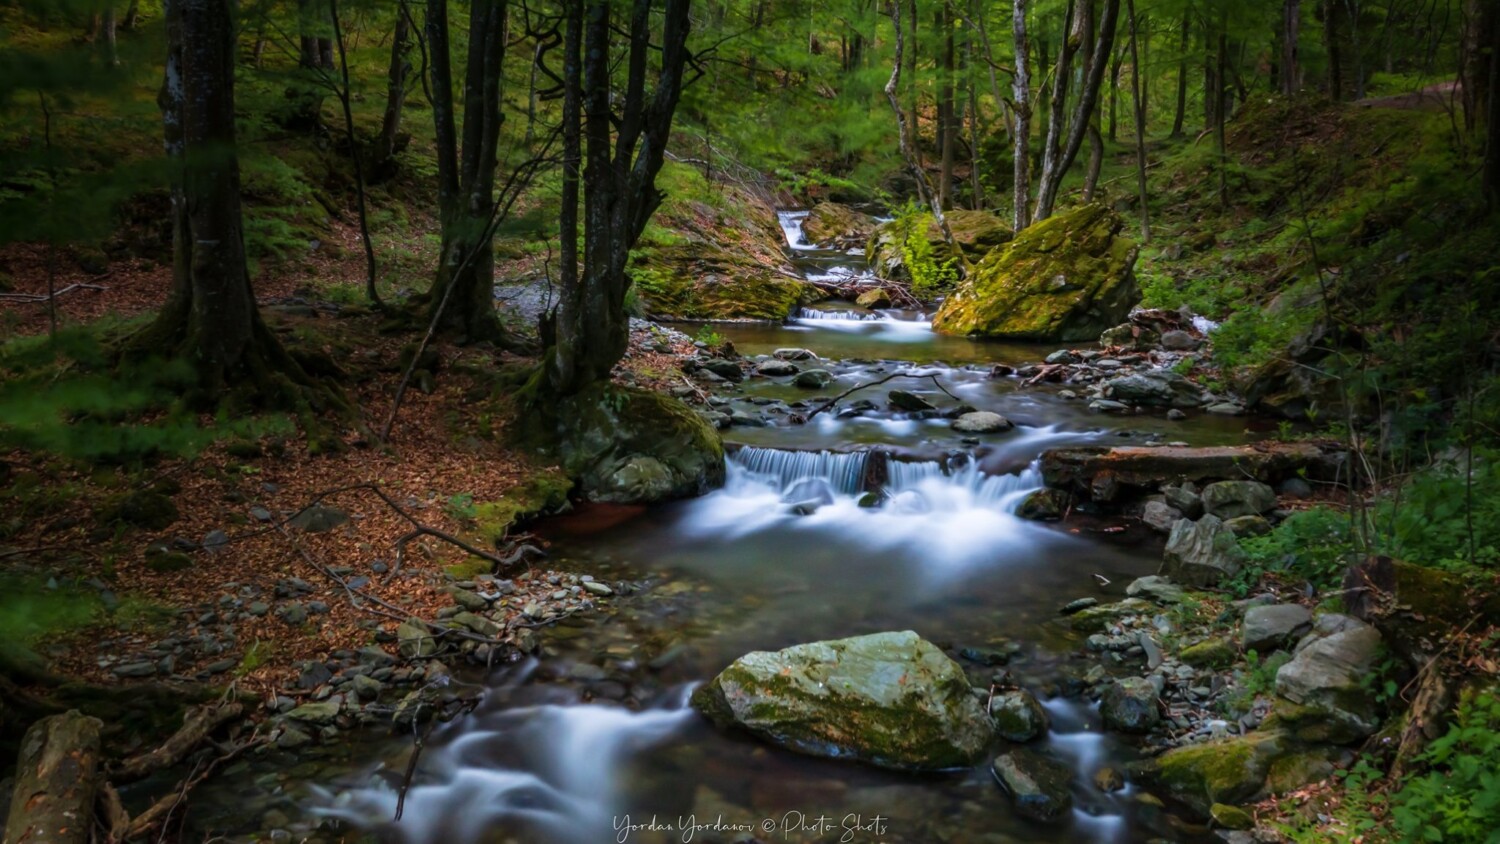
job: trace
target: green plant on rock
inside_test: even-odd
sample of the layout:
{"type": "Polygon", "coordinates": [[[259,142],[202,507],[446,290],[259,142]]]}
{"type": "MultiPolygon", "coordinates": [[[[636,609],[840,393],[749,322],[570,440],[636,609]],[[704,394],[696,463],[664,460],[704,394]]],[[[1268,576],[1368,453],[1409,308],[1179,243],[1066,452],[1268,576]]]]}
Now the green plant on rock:
{"type": "Polygon", "coordinates": [[[956,257],[939,262],[932,243],[927,236],[927,230],[932,221],[932,215],[912,203],[908,203],[896,217],[895,225],[901,248],[904,264],[912,279],[911,287],[913,294],[922,299],[931,299],[951,289],[959,280],[956,257]]]}

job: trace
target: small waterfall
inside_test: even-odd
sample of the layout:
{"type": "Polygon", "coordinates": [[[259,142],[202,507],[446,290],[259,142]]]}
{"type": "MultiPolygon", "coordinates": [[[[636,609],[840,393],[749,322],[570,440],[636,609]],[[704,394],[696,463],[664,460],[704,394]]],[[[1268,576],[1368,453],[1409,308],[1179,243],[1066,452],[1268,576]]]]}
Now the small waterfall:
{"type": "Polygon", "coordinates": [[[579,703],[549,704],[473,714],[454,726],[458,738],[430,749],[421,758],[420,771],[405,799],[402,821],[392,822],[399,794],[391,784],[396,771],[378,772],[366,784],[334,792],[318,789],[318,812],[379,835],[379,840],[415,844],[485,841],[497,828],[526,829],[526,840],[550,842],[601,841],[614,839],[612,815],[620,811],[620,787],[635,756],[672,738],[698,718],[687,702],[688,687],[683,689],[678,699],[664,707],[633,711],[620,707],[579,703]]]}
{"type": "Polygon", "coordinates": [[[822,310],[806,308],[800,308],[793,320],[880,322],[889,318],[881,314],[842,310],[822,310]]]}
{"type": "Polygon", "coordinates": [[[746,446],[727,458],[731,476],[749,472],[760,483],[771,482],[779,489],[786,490],[801,480],[818,479],[827,481],[834,492],[852,496],[862,491],[870,452],[841,453],[828,451],[794,451],[746,446]]]}
{"type": "Polygon", "coordinates": [[[778,221],[783,231],[789,247],[794,250],[805,251],[816,249],[816,247],[807,243],[801,225],[810,212],[805,211],[777,211],[778,221]]]}

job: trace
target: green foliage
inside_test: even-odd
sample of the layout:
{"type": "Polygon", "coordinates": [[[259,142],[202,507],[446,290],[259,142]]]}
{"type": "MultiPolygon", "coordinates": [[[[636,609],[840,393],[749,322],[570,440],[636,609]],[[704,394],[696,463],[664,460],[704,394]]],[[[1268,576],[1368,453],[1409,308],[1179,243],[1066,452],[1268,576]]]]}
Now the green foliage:
{"type": "Polygon", "coordinates": [[[931,299],[952,289],[958,280],[957,258],[951,258],[941,261],[937,258],[934,246],[928,236],[928,227],[934,223],[932,215],[914,203],[909,203],[898,212],[892,224],[900,243],[904,264],[912,279],[911,287],[913,294],[922,299],[931,299]]]}
{"type": "Polygon", "coordinates": [[[470,522],[474,520],[478,514],[473,495],[468,493],[460,493],[449,497],[445,503],[443,509],[444,513],[457,521],[470,522]]]}
{"type": "Polygon", "coordinates": [[[717,348],[723,345],[726,339],[709,325],[702,325],[694,337],[695,342],[700,342],[711,348],[717,348]]]}
{"type": "Polygon", "coordinates": [[[1233,690],[1222,698],[1219,705],[1224,714],[1236,717],[1249,711],[1258,697],[1274,693],[1276,673],[1292,658],[1290,653],[1278,650],[1263,659],[1257,651],[1250,650],[1245,653],[1246,667],[1239,674],[1233,690]]]}
{"type": "Polygon", "coordinates": [[[1456,721],[1445,735],[1430,743],[1418,760],[1431,768],[1427,773],[1409,778],[1389,800],[1392,823],[1406,841],[1442,842],[1446,844],[1491,844],[1500,838],[1500,755],[1500,698],[1491,691],[1467,697],[1458,707],[1456,721]]]}
{"type": "Polygon", "coordinates": [[[1353,549],[1353,540],[1348,516],[1325,507],[1293,513],[1264,536],[1240,539],[1239,544],[1248,557],[1247,565],[1226,585],[1241,598],[1248,594],[1268,572],[1275,572],[1283,576],[1310,582],[1319,587],[1331,586],[1338,583],[1347,564],[1347,556],[1353,549]]]}
{"type": "Polygon", "coordinates": [[[0,577],[0,641],[26,642],[35,638],[79,628],[91,622],[100,606],[96,593],[66,585],[50,584],[38,578],[19,577],[9,574],[0,577]]]}
{"type": "Polygon", "coordinates": [[[1467,568],[1470,564],[1492,569],[1500,565],[1500,450],[1475,447],[1472,477],[1466,482],[1468,458],[1463,454],[1416,475],[1402,487],[1399,495],[1384,502],[1377,512],[1376,523],[1391,554],[1411,562],[1449,569],[1467,568]],[[1471,535],[1473,555],[1470,559],[1471,535]]]}
{"type": "Polygon", "coordinates": [[[202,426],[199,413],[183,404],[180,398],[196,384],[191,362],[151,360],[115,365],[111,351],[100,341],[97,326],[94,330],[72,329],[62,331],[54,338],[25,338],[0,346],[0,372],[6,375],[0,386],[0,446],[48,453],[73,459],[112,462],[134,461],[158,455],[192,456],[217,439],[228,437],[256,438],[265,434],[291,430],[285,418],[244,419],[218,418],[211,427],[202,426]]]}

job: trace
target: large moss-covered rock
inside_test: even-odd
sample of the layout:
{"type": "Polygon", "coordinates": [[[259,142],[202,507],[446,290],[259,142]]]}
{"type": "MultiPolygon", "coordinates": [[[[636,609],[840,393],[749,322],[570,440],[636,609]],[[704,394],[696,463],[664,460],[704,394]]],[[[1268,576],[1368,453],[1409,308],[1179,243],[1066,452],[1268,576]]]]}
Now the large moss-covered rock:
{"type": "MultiPolygon", "coordinates": [[[[1014,233],[1000,217],[983,211],[955,210],[946,213],[945,218],[958,248],[969,261],[977,261],[1012,239],[1014,233]]],[[[866,246],[867,260],[871,269],[882,278],[909,281],[912,275],[905,265],[905,252],[902,246],[906,229],[900,220],[882,224],[872,233],[866,246]]],[[[907,225],[919,226],[935,260],[942,263],[955,258],[954,250],[948,245],[938,224],[932,214],[923,214],[907,225]]]]}
{"type": "MultiPolygon", "coordinates": [[[[557,402],[547,415],[556,428],[540,432],[544,450],[554,451],[568,475],[576,479],[583,495],[590,500],[617,503],[650,503],[697,495],[724,482],[724,447],[715,429],[683,402],[657,393],[605,384],[596,384],[557,402]]],[[[539,413],[533,424],[548,424],[539,413]]]]}
{"type": "Polygon", "coordinates": [[[629,271],[637,295],[648,315],[657,318],[726,320],[730,319],[783,320],[816,294],[812,286],[781,273],[776,266],[764,264],[747,255],[709,243],[697,242],[667,246],[650,246],[636,252],[629,271]]]}
{"type": "Polygon", "coordinates": [[[1102,205],[1090,204],[1035,224],[1019,233],[1008,245],[991,253],[944,303],[934,319],[934,328],[945,333],[1042,342],[1068,342],[1092,340],[1107,328],[1123,321],[1140,296],[1133,270],[1138,246],[1119,234],[1123,220],[1102,205]]]}
{"type": "Polygon", "coordinates": [[[1265,788],[1267,776],[1275,762],[1295,749],[1294,741],[1286,734],[1278,731],[1262,731],[1228,739],[1188,745],[1172,749],[1158,757],[1137,764],[1136,776],[1146,783],[1161,786],[1168,795],[1206,815],[1215,803],[1236,804],[1256,798],[1265,788]]]}
{"type": "Polygon", "coordinates": [[[1304,740],[1346,744],[1373,734],[1380,724],[1376,701],[1371,689],[1375,666],[1383,651],[1382,637],[1374,627],[1351,617],[1337,614],[1325,614],[1317,619],[1313,631],[1298,644],[1292,660],[1279,669],[1276,676],[1277,700],[1274,711],[1274,718],[1304,740]]]}
{"type": "Polygon", "coordinates": [[[780,746],[810,755],[853,759],[888,768],[927,770],[970,766],[980,759],[991,741],[993,726],[983,704],[972,692],[964,671],[938,648],[909,630],[810,643],[774,652],[753,652],[740,658],[692,696],[694,705],[720,727],[736,726],[780,746]]]}
{"type": "Polygon", "coordinates": [[[813,207],[802,223],[803,236],[808,243],[842,249],[861,246],[865,243],[876,226],[874,218],[839,203],[823,202],[813,207]]]}

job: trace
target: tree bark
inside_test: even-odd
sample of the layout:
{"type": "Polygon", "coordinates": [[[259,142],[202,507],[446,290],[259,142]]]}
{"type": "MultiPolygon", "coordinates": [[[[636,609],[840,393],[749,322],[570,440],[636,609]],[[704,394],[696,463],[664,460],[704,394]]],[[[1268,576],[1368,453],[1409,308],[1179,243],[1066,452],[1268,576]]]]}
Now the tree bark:
{"type": "Polygon", "coordinates": [[[1036,219],[1045,219],[1051,215],[1063,176],[1074,161],[1089,129],[1109,56],[1112,50],[1121,0],[1104,0],[1102,14],[1097,27],[1097,36],[1085,72],[1084,86],[1073,114],[1066,145],[1048,168],[1045,163],[1039,184],[1036,219]]]}
{"type": "Polygon", "coordinates": [[[173,285],[167,301],[154,323],[133,341],[134,348],[149,355],[168,351],[195,364],[202,393],[216,401],[227,388],[250,389],[254,398],[270,404],[297,405],[301,401],[285,395],[288,379],[307,384],[307,377],[262,322],[252,291],[245,259],[240,197],[240,178],[235,145],[233,14],[231,4],[218,0],[168,0],[164,5],[168,46],[165,80],[158,101],[163,114],[167,156],[175,169],[171,191],[174,247],[173,285]]]}
{"type": "Polygon", "coordinates": [[[1301,0],[1283,0],[1282,17],[1280,37],[1281,56],[1278,69],[1281,94],[1292,97],[1300,88],[1300,66],[1298,46],[1301,8],[1300,4],[1301,0]]]}
{"type": "Polygon", "coordinates": [[[1048,182],[1055,179],[1062,150],[1066,103],[1071,74],[1072,59],[1081,41],[1075,32],[1077,27],[1078,3],[1088,4],[1091,0],[1068,0],[1063,23],[1062,36],[1057,62],[1052,78],[1048,119],[1043,141],[1041,170],[1038,181],[1037,204],[1032,218],[1038,222],[1050,216],[1050,204],[1043,201],[1048,182]]]}
{"type": "Polygon", "coordinates": [[[475,0],[470,7],[468,60],[465,72],[463,136],[460,144],[455,121],[446,0],[428,0],[426,26],[430,57],[432,103],[439,170],[438,189],[442,233],[438,272],[427,294],[429,319],[435,323],[438,331],[470,341],[493,341],[503,346],[518,347],[518,341],[502,328],[495,310],[493,240],[487,234],[495,208],[494,191],[500,127],[504,118],[500,105],[508,17],[507,0],[475,0]]]}
{"type": "Polygon", "coordinates": [[[1482,188],[1489,210],[1500,209],[1500,17],[1492,12],[1489,16],[1487,36],[1490,54],[1486,92],[1486,139],[1484,163],[1482,178],[1482,188]]]}
{"type": "Polygon", "coordinates": [[[410,47],[409,36],[409,22],[406,11],[403,7],[397,13],[397,19],[392,38],[392,46],[387,78],[387,96],[380,134],[375,144],[370,168],[372,181],[387,178],[394,168],[394,157],[400,147],[400,129],[406,94],[407,79],[412,69],[408,56],[410,47]]]}
{"type": "Polygon", "coordinates": [[[938,82],[939,87],[938,118],[940,138],[940,179],[938,189],[938,200],[944,211],[952,209],[951,198],[957,130],[955,115],[955,42],[952,23],[945,0],[944,6],[938,14],[939,31],[943,38],[942,64],[938,82]]]}
{"type": "MultiPolygon", "coordinates": [[[[689,24],[689,0],[666,0],[663,12],[663,37],[658,51],[650,43],[651,0],[632,0],[624,62],[625,85],[618,115],[612,109],[610,0],[587,0],[581,12],[569,12],[566,61],[571,69],[581,51],[581,71],[565,70],[565,112],[582,112],[582,190],[584,203],[582,272],[566,270],[554,324],[556,334],[543,371],[548,395],[567,396],[607,379],[628,345],[628,319],[624,302],[631,281],[626,273],[629,255],[664,196],[654,183],[665,159],[665,149],[684,82],[689,24]],[[659,51],[660,58],[652,97],[646,96],[649,59],[659,51]]],[[[573,127],[565,126],[564,159],[577,162],[580,142],[573,127]]],[[[564,186],[564,226],[577,242],[577,225],[566,216],[573,212],[568,186],[564,186]]]]}
{"type": "Polygon", "coordinates": [[[1342,58],[1340,26],[1341,12],[1341,0],[1323,0],[1323,33],[1328,65],[1328,76],[1327,81],[1329,97],[1336,102],[1343,99],[1342,58]]]}
{"type": "Polygon", "coordinates": [[[337,0],[327,0],[338,54],[342,83],[337,92],[344,118],[346,134],[356,187],[357,208],[362,242],[366,260],[366,295],[370,302],[377,306],[382,305],[377,288],[378,268],[369,226],[364,167],[361,160],[360,145],[356,136],[352,110],[351,87],[346,48],[337,0]]]}
{"type": "Polygon", "coordinates": [[[39,720],[27,730],[16,767],[16,780],[5,830],[6,844],[88,844],[93,827],[95,797],[99,787],[101,720],[85,716],[75,710],[39,720]]]}
{"type": "Polygon", "coordinates": [[[1190,43],[1191,8],[1183,13],[1179,46],[1180,52],[1177,77],[1176,106],[1171,137],[1178,138],[1183,135],[1185,119],[1188,82],[1188,50],[1190,43]]]}
{"type": "Polygon", "coordinates": [[[1030,48],[1027,27],[1027,0],[1013,0],[1012,8],[1014,48],[1016,64],[1012,87],[1013,107],[1015,111],[1015,129],[1013,137],[1013,229],[1018,233],[1030,224],[1030,138],[1031,132],[1030,79],[1030,48]]]}
{"type": "Polygon", "coordinates": [[[1130,43],[1131,79],[1134,114],[1137,168],[1138,193],[1140,208],[1142,241],[1149,244],[1151,237],[1150,216],[1146,175],[1147,163],[1145,141],[1146,110],[1141,87],[1142,75],[1138,49],[1138,34],[1139,22],[1134,5],[1134,0],[1127,0],[1127,12],[1130,23],[1130,43]]]}

